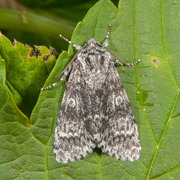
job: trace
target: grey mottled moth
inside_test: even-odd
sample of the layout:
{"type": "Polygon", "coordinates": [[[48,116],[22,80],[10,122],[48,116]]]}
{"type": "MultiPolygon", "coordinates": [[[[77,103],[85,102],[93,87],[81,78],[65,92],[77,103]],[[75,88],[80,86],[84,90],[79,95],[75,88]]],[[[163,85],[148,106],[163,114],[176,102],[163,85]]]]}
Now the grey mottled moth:
{"type": "Polygon", "coordinates": [[[95,147],[101,148],[103,152],[115,157],[118,159],[132,161],[139,159],[141,151],[141,147],[137,125],[125,90],[115,65],[126,66],[131,66],[137,64],[140,60],[130,64],[126,63],[119,58],[123,62],[121,63],[115,58],[119,57],[108,48],[108,39],[110,31],[110,24],[104,42],[101,44],[97,42],[92,38],[82,47],[73,43],[65,38],[61,35],[59,36],[75,47],[78,51],[72,60],[62,73],[56,76],[63,75],[59,80],[50,86],[40,89],[45,90],[51,88],[61,81],[69,74],[69,77],[67,83],[67,87],[64,94],[55,130],[54,145],[54,153],[58,162],[65,163],[77,160],[83,157],[86,157],[87,153],[91,153],[95,147]]]}

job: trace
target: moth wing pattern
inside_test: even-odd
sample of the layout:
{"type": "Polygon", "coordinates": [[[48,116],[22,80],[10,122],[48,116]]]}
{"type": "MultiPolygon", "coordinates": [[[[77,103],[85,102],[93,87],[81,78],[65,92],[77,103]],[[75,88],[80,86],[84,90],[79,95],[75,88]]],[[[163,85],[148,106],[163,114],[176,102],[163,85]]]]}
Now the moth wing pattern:
{"type": "Polygon", "coordinates": [[[54,152],[57,161],[62,163],[66,163],[80,159],[83,157],[86,157],[87,153],[91,153],[92,152],[95,145],[89,137],[84,122],[83,118],[84,118],[86,112],[84,110],[81,91],[83,90],[82,83],[79,81],[82,81],[81,72],[79,67],[76,67],[80,64],[74,62],[73,66],[72,71],[70,74],[65,92],[63,98],[55,130],[54,143],[54,152]]]}
{"type": "Polygon", "coordinates": [[[117,160],[118,159],[132,161],[139,159],[141,151],[141,148],[139,136],[137,125],[135,121],[135,118],[132,111],[126,92],[124,88],[121,80],[116,68],[111,65],[111,67],[109,67],[109,74],[106,80],[106,86],[108,93],[109,96],[107,100],[107,108],[106,114],[108,114],[108,119],[109,119],[107,128],[101,136],[102,140],[99,142],[98,147],[102,148],[103,153],[107,153],[111,156],[115,156],[117,160]]]}
{"type": "Polygon", "coordinates": [[[91,153],[96,146],[102,149],[103,152],[116,157],[116,159],[132,161],[139,159],[141,151],[141,147],[137,125],[125,90],[114,63],[118,65],[132,66],[140,62],[140,59],[134,63],[124,63],[126,62],[121,63],[116,59],[105,49],[109,45],[107,40],[109,36],[110,24],[108,30],[105,40],[102,45],[96,42],[94,38],[90,38],[88,42],[82,47],[73,43],[61,35],[62,38],[79,50],[70,63],[70,66],[64,71],[64,75],[56,82],[50,86],[41,89],[45,90],[54,86],[61,81],[69,74],[67,85],[63,98],[55,130],[54,143],[54,153],[58,162],[65,163],[86,157],[87,153],[91,153]],[[70,72],[70,67],[72,67],[72,71],[70,72]]]}

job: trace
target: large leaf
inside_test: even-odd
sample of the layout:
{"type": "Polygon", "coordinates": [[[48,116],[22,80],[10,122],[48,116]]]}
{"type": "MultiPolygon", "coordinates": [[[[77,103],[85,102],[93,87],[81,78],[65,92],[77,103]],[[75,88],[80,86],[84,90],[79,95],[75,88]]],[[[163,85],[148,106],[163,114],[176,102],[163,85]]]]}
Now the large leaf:
{"type": "MultiPolygon", "coordinates": [[[[143,61],[134,68],[122,67],[118,68],[122,80],[126,90],[138,125],[142,147],[142,151],[140,159],[134,162],[127,162],[121,161],[102,153],[99,149],[95,149],[92,154],[88,154],[87,158],[67,164],[61,164],[56,162],[53,153],[53,144],[54,130],[65,86],[64,82],[59,83],[57,86],[48,90],[41,92],[35,107],[31,115],[30,122],[21,110],[17,109],[18,102],[14,95],[14,89],[9,85],[13,84],[13,87],[22,87],[22,90],[17,90],[22,94],[29,91],[29,87],[25,78],[30,77],[30,83],[34,79],[32,86],[36,85],[35,76],[28,76],[30,72],[35,73],[25,68],[21,64],[25,64],[30,62],[27,56],[28,47],[18,48],[15,53],[11,44],[1,35],[0,54],[2,58],[0,66],[0,125],[0,146],[1,150],[0,157],[0,179],[7,179],[96,179],[173,179],[178,179],[180,176],[179,166],[180,156],[178,149],[180,146],[179,130],[180,124],[180,107],[179,94],[180,76],[179,74],[180,68],[178,60],[179,54],[179,43],[176,38],[179,37],[178,9],[175,0],[163,1],[136,1],[131,0],[125,1],[120,1],[118,10],[109,0],[100,0],[89,11],[81,23],[79,23],[73,34],[72,41],[82,46],[90,37],[95,37],[96,40],[101,43],[106,35],[108,23],[112,25],[109,41],[109,48],[127,62],[133,62],[140,58],[143,61]],[[18,79],[19,74],[25,77],[18,79]],[[21,67],[17,69],[19,62],[21,67]],[[16,66],[14,69],[9,66],[16,66]],[[13,83],[8,82],[17,82],[17,85],[13,83]]],[[[55,80],[49,80],[54,76],[60,73],[73,56],[75,52],[70,45],[68,52],[63,52],[60,56],[53,70],[44,86],[52,84],[55,80]]],[[[47,74],[43,66],[38,66],[40,75],[47,74]]],[[[40,88],[45,78],[43,77],[37,88],[40,88]]],[[[29,64],[31,68],[34,65],[29,64]]]]}

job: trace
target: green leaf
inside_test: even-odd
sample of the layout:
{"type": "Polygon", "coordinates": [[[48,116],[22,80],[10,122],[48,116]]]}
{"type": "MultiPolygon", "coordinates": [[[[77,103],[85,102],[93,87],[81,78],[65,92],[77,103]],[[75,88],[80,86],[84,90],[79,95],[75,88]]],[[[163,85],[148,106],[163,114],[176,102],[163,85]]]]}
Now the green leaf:
{"type": "MultiPolygon", "coordinates": [[[[118,160],[105,154],[101,153],[100,149],[95,149],[93,153],[88,154],[87,158],[66,164],[57,163],[53,154],[53,139],[55,126],[61,102],[65,88],[65,81],[48,90],[40,92],[42,86],[48,74],[53,66],[54,60],[46,65],[43,60],[44,55],[49,54],[49,50],[44,47],[38,48],[42,56],[34,57],[30,57],[31,52],[30,48],[16,42],[14,46],[2,35],[0,37],[0,55],[2,59],[0,63],[0,150],[0,179],[92,179],[136,179],[140,180],[151,179],[178,179],[180,176],[179,164],[180,160],[179,150],[180,144],[180,103],[179,96],[180,74],[179,76],[180,68],[178,58],[180,54],[178,41],[180,25],[178,18],[179,9],[177,0],[173,0],[161,1],[157,0],[137,1],[130,0],[120,1],[118,9],[108,0],[100,0],[89,10],[83,21],[78,24],[72,36],[72,41],[77,44],[82,45],[87,42],[90,37],[94,37],[100,43],[104,40],[107,30],[108,24],[112,25],[109,41],[109,48],[127,62],[133,62],[141,58],[141,63],[132,68],[124,67],[119,67],[118,69],[130,101],[138,126],[142,148],[141,156],[139,160],[134,162],[127,162],[118,160]],[[31,114],[30,121],[23,113],[24,106],[19,110],[19,101],[14,94],[17,92],[31,102],[30,98],[23,93],[27,92],[30,93],[32,83],[35,88],[36,96],[31,98],[34,103],[39,92],[40,95],[32,113],[28,110],[31,114]]],[[[68,63],[75,53],[74,48],[70,45],[67,53],[64,51],[59,57],[55,66],[44,86],[45,87],[52,84],[57,79],[51,80],[51,78],[60,73],[68,63]]]]}
{"type": "Polygon", "coordinates": [[[35,105],[37,101],[39,94],[41,88],[48,75],[52,69],[55,63],[55,56],[50,54],[52,53],[46,47],[37,47],[36,51],[42,56],[36,56],[34,50],[30,47],[22,44],[16,41],[15,41],[13,47],[10,41],[1,34],[0,37],[0,54],[5,60],[7,73],[6,74],[6,84],[11,92],[13,96],[14,100],[16,104],[26,115],[30,116],[31,112],[35,105]],[[47,60],[44,62],[44,58],[47,60]],[[47,55],[49,58],[47,59],[47,55]]]}

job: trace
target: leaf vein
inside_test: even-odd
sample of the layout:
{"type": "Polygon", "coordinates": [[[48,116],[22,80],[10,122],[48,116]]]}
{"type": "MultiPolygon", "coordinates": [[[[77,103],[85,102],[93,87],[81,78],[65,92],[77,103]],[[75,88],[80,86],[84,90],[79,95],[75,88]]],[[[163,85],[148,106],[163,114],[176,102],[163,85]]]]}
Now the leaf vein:
{"type": "Polygon", "coordinates": [[[157,147],[152,161],[149,169],[148,174],[146,178],[146,180],[148,180],[151,174],[151,171],[156,158],[159,150],[159,148],[162,142],[162,140],[165,135],[165,133],[168,127],[169,123],[171,119],[172,114],[173,112],[178,99],[179,93],[179,91],[175,99],[172,109],[171,109],[169,117],[166,124],[164,128],[164,130],[161,136],[158,145],[157,143],[157,147]]]}

